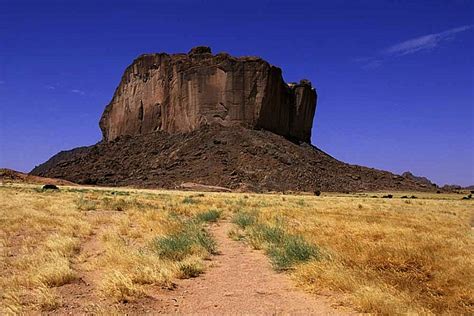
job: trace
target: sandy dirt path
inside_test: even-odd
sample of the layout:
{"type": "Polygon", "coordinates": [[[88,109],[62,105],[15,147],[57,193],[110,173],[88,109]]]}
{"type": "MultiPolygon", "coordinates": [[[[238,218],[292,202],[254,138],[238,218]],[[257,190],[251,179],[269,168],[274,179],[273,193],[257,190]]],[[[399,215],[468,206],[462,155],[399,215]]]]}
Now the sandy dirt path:
{"type": "Polygon", "coordinates": [[[157,304],[149,312],[188,314],[260,314],[273,315],[278,314],[325,315],[348,314],[346,312],[332,308],[328,299],[322,296],[311,295],[296,289],[287,275],[275,272],[272,268],[267,257],[261,251],[255,251],[241,242],[231,240],[226,234],[233,226],[229,223],[223,221],[210,227],[211,233],[215,236],[220,254],[212,257],[206,272],[198,278],[178,280],[176,290],[158,293],[153,298],[157,304]]]}

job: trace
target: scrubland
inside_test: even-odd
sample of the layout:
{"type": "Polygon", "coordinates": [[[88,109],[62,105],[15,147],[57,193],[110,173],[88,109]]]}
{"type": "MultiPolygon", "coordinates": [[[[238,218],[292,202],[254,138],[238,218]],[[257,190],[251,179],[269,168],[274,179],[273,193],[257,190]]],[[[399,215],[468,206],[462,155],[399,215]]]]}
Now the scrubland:
{"type": "Polygon", "coordinates": [[[474,257],[473,230],[474,202],[461,200],[461,195],[440,195],[416,194],[418,199],[400,199],[404,194],[397,194],[393,199],[381,199],[383,195],[361,194],[356,196],[294,197],[268,198],[252,202],[235,216],[234,220],[241,227],[230,235],[246,239],[256,248],[264,248],[277,269],[290,269],[290,275],[301,288],[316,293],[323,293],[329,290],[344,294],[343,303],[352,305],[357,311],[384,314],[414,313],[431,314],[472,314],[474,310],[474,257]],[[242,225],[242,218],[246,218],[246,225],[242,225]]]}
{"type": "Polygon", "coordinates": [[[0,264],[3,272],[0,279],[2,313],[20,313],[34,310],[51,311],[67,304],[89,304],[88,311],[99,312],[107,303],[130,302],[146,295],[149,285],[173,288],[173,279],[197,276],[205,270],[203,260],[216,251],[215,244],[203,226],[206,219],[201,209],[186,202],[185,197],[174,194],[131,193],[124,191],[65,188],[58,192],[45,192],[33,187],[0,187],[0,213],[1,243],[0,264]],[[75,296],[83,297],[84,301],[75,303],[75,296]]]}
{"type": "Polygon", "coordinates": [[[474,314],[474,271],[473,222],[474,202],[464,200],[458,195],[398,193],[391,199],[380,198],[385,194],[323,194],[319,196],[295,195],[227,193],[206,193],[108,188],[62,187],[59,192],[41,191],[38,187],[26,185],[0,185],[0,287],[1,291],[0,312],[4,314],[26,313],[33,311],[76,311],[75,306],[92,313],[110,312],[112,308],[120,313],[125,303],[130,306],[160,289],[173,289],[176,279],[196,277],[213,266],[206,263],[219,249],[207,227],[221,221],[230,221],[235,224],[228,236],[266,253],[277,273],[287,273],[302,290],[336,296],[339,303],[360,312],[387,314],[403,313],[442,314],[474,314]],[[414,195],[417,199],[400,199],[402,195],[414,195]]]}

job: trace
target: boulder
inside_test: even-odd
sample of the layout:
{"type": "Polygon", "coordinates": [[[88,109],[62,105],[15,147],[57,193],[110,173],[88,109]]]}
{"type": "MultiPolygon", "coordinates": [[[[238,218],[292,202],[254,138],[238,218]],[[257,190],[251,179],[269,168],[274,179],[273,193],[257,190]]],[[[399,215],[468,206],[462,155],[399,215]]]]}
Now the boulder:
{"type": "Polygon", "coordinates": [[[57,185],[52,184],[45,184],[42,188],[42,190],[54,190],[56,191],[60,189],[56,186],[57,185]]]}

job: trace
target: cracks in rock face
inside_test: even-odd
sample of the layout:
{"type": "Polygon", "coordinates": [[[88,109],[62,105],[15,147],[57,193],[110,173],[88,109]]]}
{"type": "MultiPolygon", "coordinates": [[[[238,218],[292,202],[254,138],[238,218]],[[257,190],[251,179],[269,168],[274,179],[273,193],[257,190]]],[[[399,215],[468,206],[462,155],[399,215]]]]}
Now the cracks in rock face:
{"type": "Polygon", "coordinates": [[[142,129],[144,117],[144,109],[143,102],[141,99],[140,104],[140,106],[138,111],[139,129],[139,134],[142,134],[142,129]]]}
{"type": "Polygon", "coordinates": [[[143,121],[144,117],[144,110],[143,101],[140,101],[140,105],[138,113],[138,119],[141,121],[143,121]]]}
{"type": "Polygon", "coordinates": [[[156,108],[157,106],[156,114],[157,112],[156,125],[153,131],[157,131],[161,130],[162,124],[162,105],[160,103],[156,103],[155,106],[156,108]]]}

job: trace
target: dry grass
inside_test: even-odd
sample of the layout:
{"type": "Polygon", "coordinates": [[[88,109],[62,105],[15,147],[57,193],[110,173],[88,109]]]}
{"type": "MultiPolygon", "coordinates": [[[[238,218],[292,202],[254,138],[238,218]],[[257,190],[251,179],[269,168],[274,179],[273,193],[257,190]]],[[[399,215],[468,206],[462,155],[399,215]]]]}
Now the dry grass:
{"type": "Polygon", "coordinates": [[[258,224],[246,219],[251,225],[244,230],[252,244],[252,229],[258,225],[277,226],[282,224],[287,232],[301,236],[320,250],[322,256],[296,266],[291,275],[299,285],[312,292],[321,292],[329,289],[346,294],[347,302],[359,311],[383,314],[406,313],[457,314],[474,314],[474,255],[472,222],[474,202],[461,200],[459,195],[440,195],[418,194],[418,199],[399,199],[403,194],[398,194],[392,199],[372,198],[364,195],[354,196],[327,195],[322,197],[296,197],[292,196],[270,197],[263,196],[258,199],[250,199],[242,206],[242,210],[256,214],[258,224]]]}
{"type": "Polygon", "coordinates": [[[173,287],[173,279],[193,277],[203,272],[205,267],[203,260],[212,252],[206,248],[193,246],[190,250],[176,258],[161,256],[155,248],[154,241],[178,234],[192,224],[196,231],[205,234],[202,214],[199,220],[194,216],[203,213],[206,220],[208,208],[204,205],[182,203],[185,195],[156,192],[139,192],[124,190],[109,190],[71,187],[63,189],[59,192],[43,192],[31,185],[0,186],[0,265],[2,272],[0,279],[1,296],[0,314],[13,314],[55,310],[75,299],[73,294],[68,295],[69,290],[62,290],[63,286],[71,285],[78,293],[88,293],[91,302],[80,302],[93,304],[95,311],[103,310],[104,302],[129,302],[144,297],[151,286],[173,287]]]}
{"type": "Polygon", "coordinates": [[[75,209],[74,205],[69,202],[67,196],[51,193],[39,193],[30,189],[17,189],[1,188],[0,195],[0,220],[2,250],[0,255],[2,272],[0,279],[0,286],[3,290],[1,307],[3,313],[15,313],[24,312],[26,307],[40,308],[46,310],[50,310],[59,306],[60,300],[56,294],[54,287],[69,283],[77,277],[71,267],[71,259],[79,249],[79,239],[91,233],[91,227],[75,209]]]}
{"type": "MultiPolygon", "coordinates": [[[[0,186],[0,267],[3,273],[0,277],[1,298],[0,313],[26,313],[37,310],[47,311],[58,310],[72,299],[62,287],[80,286],[79,278],[90,283],[86,311],[102,314],[114,302],[127,302],[139,300],[156,287],[173,287],[173,279],[195,277],[205,270],[204,259],[215,251],[215,246],[202,227],[220,218],[234,218],[237,228],[229,234],[233,239],[249,241],[254,247],[266,250],[277,269],[287,270],[298,285],[311,292],[333,291],[343,293],[344,303],[364,312],[384,314],[405,313],[450,314],[474,314],[473,281],[474,277],[473,218],[474,202],[460,199],[460,195],[431,195],[415,193],[419,199],[399,199],[407,193],[394,194],[394,199],[371,198],[373,194],[308,196],[219,193],[198,193],[171,191],[72,187],[49,193],[38,191],[34,186],[0,186]],[[250,215],[238,218],[234,214],[250,215]]],[[[120,305],[112,306],[120,313],[120,305]]]]}

